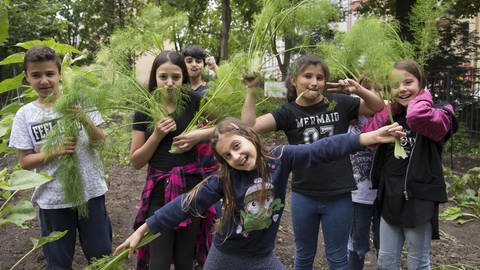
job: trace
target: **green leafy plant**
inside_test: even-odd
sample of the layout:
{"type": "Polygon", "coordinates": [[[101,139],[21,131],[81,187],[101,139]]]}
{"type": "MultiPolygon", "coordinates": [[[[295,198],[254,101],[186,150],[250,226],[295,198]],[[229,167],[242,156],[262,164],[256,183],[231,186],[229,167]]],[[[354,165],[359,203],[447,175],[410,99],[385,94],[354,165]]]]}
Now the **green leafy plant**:
{"type": "MultiPolygon", "coordinates": [[[[90,265],[85,268],[85,270],[115,270],[122,269],[122,263],[127,257],[130,249],[123,249],[120,253],[113,257],[111,256],[106,256],[102,258],[94,260],[90,265]]],[[[160,236],[160,233],[154,234],[148,233],[143,236],[136,248],[136,250],[148,244],[155,239],[160,236]]]]}
{"type": "Polygon", "coordinates": [[[454,220],[461,224],[467,223],[475,220],[480,221],[480,167],[476,167],[469,170],[464,174],[460,176],[453,173],[450,169],[446,168],[444,170],[447,176],[451,181],[448,187],[449,198],[455,205],[448,207],[440,214],[440,218],[447,220],[454,220]]]}
{"type": "Polygon", "coordinates": [[[9,174],[7,168],[4,168],[0,173],[0,189],[5,200],[0,207],[0,226],[11,223],[22,228],[28,228],[23,222],[33,219],[36,215],[35,210],[31,202],[25,199],[21,199],[15,204],[11,203],[12,200],[19,191],[30,189],[50,181],[51,177],[45,175],[37,174],[33,172],[25,170],[16,170],[9,174]]]}
{"type": "MultiPolygon", "coordinates": [[[[286,18],[294,11],[310,1],[302,1],[297,4],[293,4],[286,7],[278,12],[277,2],[270,0],[265,1],[261,12],[256,18],[254,25],[254,32],[250,40],[247,52],[235,54],[229,61],[223,61],[217,72],[217,76],[209,84],[209,88],[206,95],[202,100],[199,109],[192,120],[181,134],[186,134],[198,128],[199,123],[203,124],[202,128],[212,127],[219,120],[226,116],[237,116],[240,114],[243,102],[246,92],[246,88],[243,82],[243,78],[252,79],[261,76],[261,68],[264,64],[262,58],[264,53],[271,44],[271,40],[286,18]]],[[[172,146],[170,153],[181,153],[182,149],[172,146]]],[[[265,100],[258,102],[262,104],[265,100]]]]}
{"type": "MultiPolygon", "coordinates": [[[[379,87],[384,99],[392,102],[393,93],[394,89],[398,88],[398,84],[401,78],[392,74],[393,66],[394,62],[403,58],[407,58],[413,55],[412,46],[408,43],[402,41],[398,34],[399,25],[396,22],[383,20],[372,16],[360,18],[348,32],[342,35],[332,42],[319,45],[319,50],[321,54],[325,56],[325,60],[331,70],[333,77],[341,78],[352,77],[357,80],[360,75],[368,75],[365,77],[379,87]]],[[[403,159],[407,157],[406,153],[400,143],[400,138],[395,138],[394,157],[403,159]]],[[[393,117],[389,103],[386,107],[391,123],[393,123],[393,117]]]]}
{"type": "Polygon", "coordinates": [[[416,54],[416,61],[422,66],[424,66],[427,60],[433,56],[438,50],[438,46],[440,38],[438,29],[437,28],[437,23],[440,18],[446,14],[446,12],[449,8],[447,3],[443,1],[441,2],[434,0],[418,0],[413,6],[409,18],[409,27],[413,34],[414,40],[413,44],[416,54]]]}
{"type": "Polygon", "coordinates": [[[55,231],[51,233],[47,236],[38,238],[38,239],[34,238],[30,238],[33,245],[32,249],[25,254],[22,258],[13,265],[10,269],[11,270],[15,269],[26,257],[36,250],[48,243],[56,241],[64,236],[68,231],[67,230],[62,232],[56,231],[55,231]]]}

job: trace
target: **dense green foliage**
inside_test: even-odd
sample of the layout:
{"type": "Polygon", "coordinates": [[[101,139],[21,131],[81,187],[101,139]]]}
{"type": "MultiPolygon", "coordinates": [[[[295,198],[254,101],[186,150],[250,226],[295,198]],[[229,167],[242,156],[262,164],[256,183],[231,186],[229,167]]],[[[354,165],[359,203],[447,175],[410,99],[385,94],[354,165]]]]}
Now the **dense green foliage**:
{"type": "Polygon", "coordinates": [[[454,220],[461,224],[473,221],[480,221],[480,167],[476,167],[468,170],[465,174],[461,175],[455,174],[449,168],[445,169],[446,176],[449,181],[448,189],[449,201],[454,202],[453,206],[448,207],[441,213],[440,218],[447,220],[454,220]]]}

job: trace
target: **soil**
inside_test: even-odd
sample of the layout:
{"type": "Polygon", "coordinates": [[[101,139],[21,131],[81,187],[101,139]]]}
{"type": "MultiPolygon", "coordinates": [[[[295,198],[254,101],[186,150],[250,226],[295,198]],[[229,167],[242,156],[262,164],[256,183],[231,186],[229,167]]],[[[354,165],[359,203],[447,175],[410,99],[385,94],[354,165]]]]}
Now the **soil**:
{"type": "MultiPolygon", "coordinates": [[[[462,225],[452,222],[441,221],[440,227],[441,233],[441,240],[433,241],[431,251],[431,263],[433,269],[480,269],[480,220],[462,225]]],[[[107,205],[113,228],[113,243],[115,247],[131,233],[134,216],[138,208],[139,197],[145,180],[145,174],[144,170],[137,171],[130,167],[114,166],[109,170],[109,191],[106,196],[107,205]]],[[[8,269],[26,253],[32,246],[30,237],[38,237],[39,231],[38,220],[27,221],[28,229],[24,230],[12,225],[0,226],[0,269],[8,269]]],[[[289,196],[288,193],[285,211],[277,237],[276,252],[287,269],[293,269],[294,241],[290,215],[289,196]]],[[[17,269],[35,270],[46,269],[41,250],[36,250],[19,265],[17,269]]],[[[455,171],[465,171],[480,164],[480,159],[454,157],[455,171]]],[[[318,250],[313,269],[327,269],[324,252],[322,235],[320,232],[318,250]]],[[[78,244],[72,269],[81,269],[86,265],[86,261],[78,244]]],[[[368,252],[365,264],[365,269],[375,269],[375,260],[373,252],[368,252]]],[[[447,164],[451,161],[447,159],[447,164]]]]}

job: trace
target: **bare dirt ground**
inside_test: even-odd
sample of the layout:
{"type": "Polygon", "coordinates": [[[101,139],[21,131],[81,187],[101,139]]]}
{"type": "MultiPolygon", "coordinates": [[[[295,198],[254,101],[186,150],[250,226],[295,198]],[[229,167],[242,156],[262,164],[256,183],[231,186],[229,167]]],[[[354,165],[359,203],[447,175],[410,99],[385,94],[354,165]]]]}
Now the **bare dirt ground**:
{"type": "MultiPolygon", "coordinates": [[[[442,235],[442,240],[433,241],[431,252],[432,269],[480,269],[480,222],[474,222],[463,225],[459,225],[453,222],[447,222],[441,221],[440,228],[442,235]]],[[[131,233],[133,220],[138,207],[139,198],[145,179],[145,174],[144,170],[137,171],[130,167],[113,166],[109,172],[109,190],[106,200],[113,228],[113,241],[115,247],[131,233]]],[[[11,225],[0,227],[0,269],[8,269],[32,247],[29,237],[39,237],[39,227],[37,219],[27,223],[29,229],[23,230],[11,225]]],[[[293,269],[294,241],[290,215],[289,198],[287,194],[287,203],[277,238],[276,252],[282,261],[288,269],[293,269]]],[[[35,270],[46,269],[41,250],[37,250],[26,259],[17,269],[35,270]]],[[[470,167],[480,166],[480,159],[455,158],[455,171],[464,171],[470,167]]],[[[318,255],[317,253],[314,269],[327,269],[324,253],[322,236],[319,234],[318,255]]],[[[82,269],[86,264],[81,248],[77,246],[73,269],[82,269]]],[[[375,269],[375,260],[373,252],[369,252],[366,260],[365,269],[375,269]]]]}

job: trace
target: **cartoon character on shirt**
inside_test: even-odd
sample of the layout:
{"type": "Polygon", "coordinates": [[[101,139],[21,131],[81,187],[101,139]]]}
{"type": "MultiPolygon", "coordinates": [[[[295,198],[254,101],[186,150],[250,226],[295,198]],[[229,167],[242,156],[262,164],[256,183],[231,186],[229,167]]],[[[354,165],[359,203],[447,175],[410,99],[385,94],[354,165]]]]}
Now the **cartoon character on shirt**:
{"type": "Polygon", "coordinates": [[[248,188],[245,194],[244,201],[244,207],[240,212],[241,222],[236,231],[239,235],[241,233],[244,237],[248,237],[248,232],[256,230],[261,230],[267,228],[274,222],[278,222],[279,215],[272,212],[282,209],[284,206],[279,198],[275,199],[273,191],[274,185],[265,181],[265,184],[261,178],[256,178],[253,185],[248,188]],[[264,185],[264,192],[262,192],[262,185],[264,185]]]}

